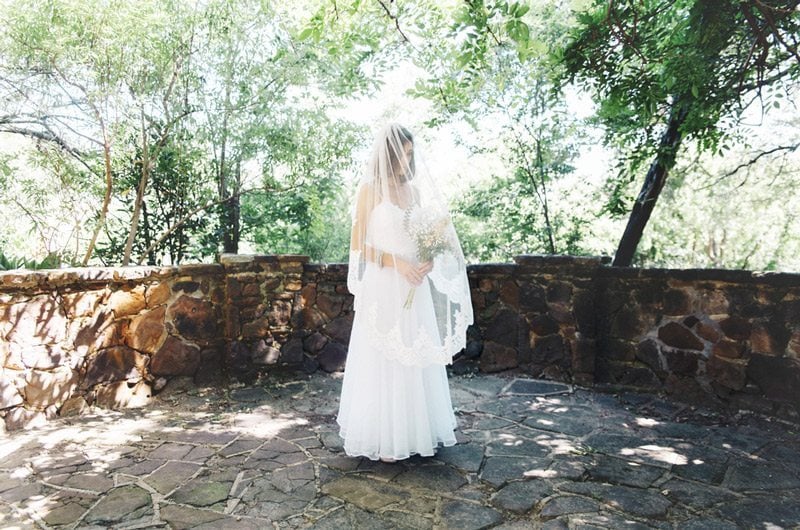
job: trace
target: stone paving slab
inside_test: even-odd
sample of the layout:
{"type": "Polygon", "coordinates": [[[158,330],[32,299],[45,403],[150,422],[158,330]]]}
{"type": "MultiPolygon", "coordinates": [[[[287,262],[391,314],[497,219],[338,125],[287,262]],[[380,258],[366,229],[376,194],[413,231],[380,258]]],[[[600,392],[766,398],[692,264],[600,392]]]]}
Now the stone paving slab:
{"type": "Polygon", "coordinates": [[[123,411],[92,410],[88,415],[57,420],[35,430],[9,433],[0,442],[0,528],[36,529],[153,528],[186,529],[346,529],[353,528],[448,529],[677,529],[800,528],[800,437],[797,426],[751,415],[725,417],[644,394],[603,394],[556,383],[527,380],[519,374],[452,376],[450,382],[458,420],[457,445],[439,450],[434,458],[417,457],[391,464],[344,456],[334,417],[342,378],[336,375],[279,374],[253,385],[222,389],[167,388],[148,408],[123,411]]]}

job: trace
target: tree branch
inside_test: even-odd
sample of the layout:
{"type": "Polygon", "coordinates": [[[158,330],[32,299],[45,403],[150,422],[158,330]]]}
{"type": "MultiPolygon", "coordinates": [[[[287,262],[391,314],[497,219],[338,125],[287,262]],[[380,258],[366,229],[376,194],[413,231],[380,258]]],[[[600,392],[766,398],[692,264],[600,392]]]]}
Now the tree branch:
{"type": "Polygon", "coordinates": [[[732,176],[739,172],[739,171],[755,164],[763,157],[782,151],[789,153],[796,151],[800,146],[800,142],[796,143],[796,144],[784,146],[779,146],[766,151],[761,152],[747,162],[740,164],[730,171],[727,172],[720,177],[718,181],[732,176]]]}
{"type": "MultiPolygon", "coordinates": [[[[786,42],[783,38],[779,30],[776,26],[772,15],[777,12],[785,16],[791,16],[792,12],[791,10],[781,11],[775,8],[771,8],[756,0],[754,3],[756,7],[763,16],[765,21],[772,31],[773,35],[778,42],[783,45],[786,50],[797,59],[798,63],[800,63],[800,56],[797,49],[786,42]]],[[[797,5],[795,2],[795,9],[797,5]]]]}
{"type": "Polygon", "coordinates": [[[401,28],[399,22],[399,18],[397,15],[393,15],[388,7],[383,0],[377,0],[389,18],[394,21],[396,28],[398,32],[402,37],[405,42],[411,44],[411,42],[405,34],[401,28]]]}
{"type": "Polygon", "coordinates": [[[629,35],[625,30],[622,22],[617,15],[614,6],[614,0],[609,0],[606,20],[611,34],[619,38],[621,43],[626,43],[630,48],[639,58],[643,64],[647,64],[649,62],[646,56],[641,51],[635,42],[636,26],[636,18],[634,21],[633,36],[629,35]]]}
{"type": "Polygon", "coordinates": [[[41,131],[4,124],[0,129],[0,132],[5,132],[13,134],[17,134],[38,140],[49,142],[55,144],[68,153],[74,156],[79,157],[83,155],[82,153],[68,144],[61,138],[48,129],[41,131]]]}

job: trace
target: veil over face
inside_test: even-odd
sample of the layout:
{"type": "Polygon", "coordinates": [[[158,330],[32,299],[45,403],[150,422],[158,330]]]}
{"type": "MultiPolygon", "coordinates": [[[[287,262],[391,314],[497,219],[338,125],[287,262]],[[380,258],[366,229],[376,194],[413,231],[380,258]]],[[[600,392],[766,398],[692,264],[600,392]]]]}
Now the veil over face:
{"type": "Polygon", "coordinates": [[[378,353],[408,365],[449,364],[453,355],[465,347],[467,326],[472,323],[473,317],[464,256],[445,201],[424,162],[418,143],[409,130],[399,124],[389,124],[378,134],[354,199],[351,211],[351,241],[349,257],[348,288],[354,296],[357,318],[365,318],[378,353]],[[394,266],[400,260],[415,266],[430,262],[432,269],[418,286],[411,285],[394,266]]]}

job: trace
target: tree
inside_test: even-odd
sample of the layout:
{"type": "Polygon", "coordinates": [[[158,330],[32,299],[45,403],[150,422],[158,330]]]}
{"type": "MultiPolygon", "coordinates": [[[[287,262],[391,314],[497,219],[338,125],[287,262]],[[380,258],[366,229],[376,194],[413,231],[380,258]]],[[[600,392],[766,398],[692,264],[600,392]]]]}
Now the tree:
{"type": "Polygon", "coordinates": [[[763,125],[747,127],[742,133],[746,137],[747,145],[736,144],[721,158],[710,153],[698,154],[696,149],[687,149],[686,155],[677,163],[665,185],[659,204],[660,214],[651,219],[651,228],[643,237],[635,263],[642,266],[677,267],[704,267],[794,271],[800,270],[800,219],[794,213],[800,210],[800,197],[795,191],[800,181],[800,121],[789,106],[780,117],[771,117],[763,125]],[[782,150],[772,147],[776,137],[780,138],[782,150]]]}
{"type": "Polygon", "coordinates": [[[627,211],[620,189],[649,161],[643,185],[631,208],[629,220],[616,252],[613,265],[629,266],[659,195],[686,141],[693,141],[701,151],[720,153],[728,148],[726,142],[737,121],[752,99],[766,108],[773,104],[773,94],[787,91],[800,74],[800,57],[797,38],[800,28],[799,1],[737,0],[664,0],[653,2],[597,0],[594,5],[579,15],[579,25],[558,58],[566,68],[565,79],[589,85],[599,101],[598,116],[607,129],[607,141],[625,152],[616,189],[609,202],[611,212],[627,211]]]}
{"type": "MultiPolygon", "coordinates": [[[[102,190],[96,190],[97,179],[95,175],[88,175],[82,166],[74,163],[74,159],[60,148],[47,142],[42,142],[33,149],[0,157],[0,246],[7,256],[19,256],[21,262],[28,264],[45,262],[57,266],[79,264],[85,252],[84,241],[80,236],[95,216],[98,195],[102,196],[102,190]]],[[[15,138],[6,135],[1,141],[12,143],[15,138]]]]}
{"type": "MultiPolygon", "coordinates": [[[[204,52],[193,62],[196,77],[206,84],[198,95],[199,115],[194,118],[212,155],[212,166],[218,189],[220,225],[223,252],[237,252],[242,231],[240,198],[245,188],[244,166],[255,161],[266,169],[270,160],[285,158],[286,138],[299,138],[301,142],[292,144],[298,157],[314,149],[305,145],[317,142],[316,132],[293,120],[297,109],[310,106],[317,113],[324,112],[341,96],[355,95],[374,88],[374,81],[362,72],[363,63],[371,58],[374,32],[368,28],[354,26],[344,12],[341,18],[324,24],[325,9],[321,8],[309,21],[297,19],[293,6],[282,7],[255,0],[234,3],[224,0],[208,3],[198,37],[204,52]],[[320,102],[320,92],[329,96],[328,102],[320,102]],[[325,34],[320,31],[323,25],[331,30],[325,34]],[[301,137],[299,131],[308,133],[301,137]]],[[[265,187],[274,187],[272,176],[262,170],[265,187]]]]}
{"type": "Polygon", "coordinates": [[[362,145],[366,139],[364,131],[346,122],[331,120],[324,112],[296,110],[284,118],[283,141],[275,143],[262,164],[264,173],[272,176],[273,187],[289,191],[266,194],[249,194],[242,199],[242,233],[250,239],[258,251],[274,253],[303,253],[318,261],[346,261],[349,244],[350,229],[349,203],[355,190],[346,180],[345,176],[354,174],[358,169],[352,157],[353,146],[362,145]]]}
{"type": "MultiPolygon", "coordinates": [[[[182,2],[141,2],[109,6],[73,0],[63,0],[56,2],[8,2],[5,14],[7,18],[0,36],[0,89],[8,106],[5,114],[0,117],[0,130],[55,144],[71,155],[89,173],[104,180],[102,203],[81,263],[85,266],[92,257],[100,234],[104,227],[112,200],[116,160],[125,156],[116,152],[118,141],[133,127],[140,128],[141,137],[146,140],[154,122],[148,112],[153,103],[160,104],[171,123],[170,107],[177,75],[182,59],[177,50],[184,49],[179,21],[185,20],[182,2]]],[[[123,262],[128,263],[150,164],[141,164],[143,173],[123,262]]]]}
{"type": "MultiPolygon", "coordinates": [[[[514,73],[526,77],[525,68],[519,68],[519,64],[526,64],[529,59],[539,56],[546,47],[545,40],[531,37],[530,25],[534,18],[529,5],[520,2],[469,0],[439,14],[433,19],[438,23],[432,28],[428,27],[426,45],[418,48],[413,56],[415,63],[426,71],[427,75],[418,81],[414,94],[432,101],[438,113],[428,121],[432,126],[454,119],[464,119],[475,126],[475,113],[482,114],[491,113],[496,102],[485,98],[486,89],[503,92],[505,83],[514,81],[514,73]],[[516,69],[510,68],[515,59],[518,64],[516,69]]],[[[553,21],[552,14],[554,3],[542,2],[536,12],[549,22],[553,21]]],[[[548,34],[556,33],[549,29],[548,34]]]]}
{"type": "Polygon", "coordinates": [[[571,22],[561,2],[539,2],[533,6],[516,2],[465,2],[454,13],[449,42],[443,41],[433,53],[424,54],[418,61],[432,74],[418,84],[416,93],[434,102],[438,113],[430,122],[463,120],[476,126],[470,147],[477,151],[490,150],[503,160],[508,173],[494,176],[494,181],[475,193],[470,192],[459,201],[469,218],[482,220],[504,251],[499,254],[480,252],[483,258],[509,257],[520,252],[541,252],[554,253],[577,250],[576,231],[565,226],[577,220],[566,212],[554,212],[550,195],[551,187],[574,170],[570,162],[576,157],[581,136],[579,122],[567,106],[564,96],[552,82],[558,65],[551,62],[547,50],[560,44],[571,22]],[[489,132],[478,131],[478,122],[493,124],[489,132]]]}
{"type": "MultiPolygon", "coordinates": [[[[203,212],[216,211],[218,234],[223,252],[237,252],[242,231],[240,198],[258,191],[262,200],[271,200],[265,190],[277,191],[271,175],[262,172],[275,151],[288,160],[283,143],[298,125],[287,118],[300,108],[323,112],[340,97],[374,88],[374,80],[360,69],[373,50],[357,46],[358,26],[335,31],[323,38],[341,42],[342,48],[326,50],[338,59],[330,62],[313,38],[298,38],[304,27],[291,6],[257,0],[238,2],[215,0],[195,5],[180,1],[130,3],[126,4],[62,0],[31,3],[8,0],[5,23],[0,30],[0,90],[7,103],[0,118],[0,130],[55,146],[73,158],[82,171],[102,181],[91,233],[80,263],[88,264],[100,242],[104,262],[128,264],[138,260],[164,259],[157,247],[165,244],[178,259],[184,252],[173,245],[203,212]],[[184,152],[203,153],[193,159],[197,166],[187,176],[210,170],[217,196],[184,208],[180,217],[161,216],[173,225],[152,222],[159,205],[151,202],[167,196],[148,189],[176,176],[163,168],[162,151],[177,152],[174,136],[180,135],[184,152]],[[108,215],[114,215],[112,226],[107,226],[108,215]],[[151,233],[156,225],[163,230],[160,234],[151,233]]],[[[314,131],[292,146],[301,156],[316,141],[314,131]]]]}
{"type": "Polygon", "coordinates": [[[142,156],[143,143],[137,134],[132,134],[128,142],[132,144],[127,165],[119,165],[114,192],[116,208],[111,209],[105,232],[105,240],[97,247],[97,255],[106,264],[114,264],[130,249],[130,255],[138,256],[137,262],[153,265],[166,263],[176,265],[188,259],[196,261],[217,254],[216,223],[197,206],[213,202],[215,189],[209,175],[204,153],[197,145],[189,131],[177,128],[168,136],[157,129],[151,132],[151,138],[143,145],[160,144],[159,149],[153,151],[158,157],[142,156]],[[134,239],[130,239],[131,214],[137,206],[140,210],[140,222],[134,239]],[[142,176],[145,172],[141,166],[149,163],[147,188],[141,188],[142,176]],[[169,141],[160,143],[165,136],[169,141]]]}
{"type": "Polygon", "coordinates": [[[127,239],[122,255],[122,266],[129,265],[134,242],[136,238],[144,200],[153,167],[159,161],[161,152],[170,140],[174,130],[184,118],[194,111],[189,105],[190,83],[181,79],[184,65],[195,51],[193,43],[194,33],[194,17],[185,12],[183,17],[167,16],[162,12],[158,12],[159,19],[149,21],[149,30],[159,35],[160,39],[145,39],[151,45],[144,61],[134,69],[127,88],[139,113],[139,136],[141,143],[137,150],[140,160],[136,167],[140,169],[127,239]]]}

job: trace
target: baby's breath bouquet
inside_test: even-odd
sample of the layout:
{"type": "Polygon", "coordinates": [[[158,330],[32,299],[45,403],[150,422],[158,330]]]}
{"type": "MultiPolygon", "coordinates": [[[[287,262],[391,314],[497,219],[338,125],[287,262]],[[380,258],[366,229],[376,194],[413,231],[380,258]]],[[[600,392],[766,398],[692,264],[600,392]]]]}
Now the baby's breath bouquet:
{"type": "MultiPolygon", "coordinates": [[[[429,209],[420,208],[406,212],[404,223],[405,228],[417,247],[417,257],[421,263],[431,262],[436,256],[452,249],[451,242],[448,232],[450,221],[448,216],[429,209]]],[[[411,307],[417,287],[412,287],[407,296],[403,306],[406,310],[411,307]]]]}

